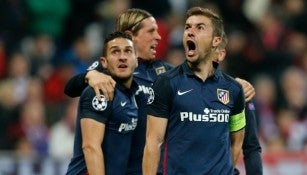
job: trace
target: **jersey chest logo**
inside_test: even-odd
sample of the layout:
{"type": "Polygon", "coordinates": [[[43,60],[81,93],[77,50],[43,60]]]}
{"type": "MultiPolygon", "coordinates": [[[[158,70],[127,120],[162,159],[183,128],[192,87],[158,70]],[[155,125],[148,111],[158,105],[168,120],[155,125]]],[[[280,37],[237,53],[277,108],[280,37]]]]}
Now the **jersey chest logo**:
{"type": "Polygon", "coordinates": [[[229,91],[227,90],[221,89],[217,89],[217,97],[219,101],[226,105],[227,104],[229,103],[230,99],[229,91]]]}
{"type": "Polygon", "coordinates": [[[166,72],[166,70],[164,66],[160,66],[162,67],[155,68],[156,74],[159,75],[165,72],[166,72]]]}

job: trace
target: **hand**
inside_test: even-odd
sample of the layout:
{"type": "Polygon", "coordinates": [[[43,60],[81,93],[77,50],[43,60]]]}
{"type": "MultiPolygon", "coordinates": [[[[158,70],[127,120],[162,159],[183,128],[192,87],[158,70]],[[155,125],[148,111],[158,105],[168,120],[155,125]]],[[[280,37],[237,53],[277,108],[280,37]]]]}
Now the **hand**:
{"type": "Polygon", "coordinates": [[[254,87],[247,81],[243,79],[237,78],[235,78],[236,81],[242,85],[244,94],[245,96],[245,102],[247,102],[251,100],[255,95],[256,93],[254,87]]]}
{"type": "Polygon", "coordinates": [[[96,70],[92,70],[88,72],[87,71],[86,78],[87,82],[95,91],[97,97],[100,101],[100,90],[101,90],[106,98],[107,101],[112,100],[113,100],[114,94],[114,90],[116,83],[112,78],[112,77],[103,73],[99,72],[96,70]]]}

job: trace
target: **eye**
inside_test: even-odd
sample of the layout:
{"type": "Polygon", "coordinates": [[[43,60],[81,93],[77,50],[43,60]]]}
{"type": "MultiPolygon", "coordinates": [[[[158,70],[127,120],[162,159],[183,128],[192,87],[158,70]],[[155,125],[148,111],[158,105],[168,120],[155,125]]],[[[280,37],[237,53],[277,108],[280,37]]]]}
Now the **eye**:
{"type": "Polygon", "coordinates": [[[116,54],[120,53],[120,50],[116,49],[115,49],[111,51],[112,54],[116,54]]]}
{"type": "Polygon", "coordinates": [[[198,25],[197,28],[199,30],[204,30],[205,28],[206,27],[202,25],[198,25]]]}
{"type": "Polygon", "coordinates": [[[183,28],[186,30],[190,28],[191,28],[191,27],[187,25],[183,28]]]}
{"type": "Polygon", "coordinates": [[[132,53],[132,50],[130,49],[128,49],[124,51],[127,53],[130,54],[132,53]]]}

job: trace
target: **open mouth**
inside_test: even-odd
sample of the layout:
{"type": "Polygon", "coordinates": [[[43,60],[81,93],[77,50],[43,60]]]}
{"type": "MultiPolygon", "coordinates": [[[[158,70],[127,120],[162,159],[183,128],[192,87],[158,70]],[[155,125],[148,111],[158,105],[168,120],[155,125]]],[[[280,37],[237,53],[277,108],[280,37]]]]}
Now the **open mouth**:
{"type": "Polygon", "coordinates": [[[120,68],[126,68],[129,67],[125,64],[121,64],[117,67],[120,68]]]}
{"type": "Polygon", "coordinates": [[[196,45],[193,41],[189,40],[187,42],[187,50],[188,48],[187,52],[189,56],[193,56],[195,52],[196,46],[196,45]]]}
{"type": "Polygon", "coordinates": [[[156,52],[156,45],[151,45],[150,47],[151,51],[156,52]]]}
{"type": "Polygon", "coordinates": [[[191,49],[192,51],[196,49],[196,46],[194,42],[190,40],[188,40],[187,43],[188,48],[189,52],[191,49]]]}

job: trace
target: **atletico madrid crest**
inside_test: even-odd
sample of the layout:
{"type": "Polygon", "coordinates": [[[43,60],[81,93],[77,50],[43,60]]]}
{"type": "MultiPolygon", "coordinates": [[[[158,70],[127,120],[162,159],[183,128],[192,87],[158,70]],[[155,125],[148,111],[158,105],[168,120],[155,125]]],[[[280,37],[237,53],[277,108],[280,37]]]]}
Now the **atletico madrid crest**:
{"type": "Polygon", "coordinates": [[[217,89],[217,96],[219,101],[226,105],[227,104],[229,103],[229,97],[230,99],[229,95],[229,91],[227,90],[221,89],[217,89]]]}
{"type": "Polygon", "coordinates": [[[156,74],[159,75],[165,72],[166,72],[166,70],[164,66],[160,66],[162,67],[155,68],[156,74]]]}

